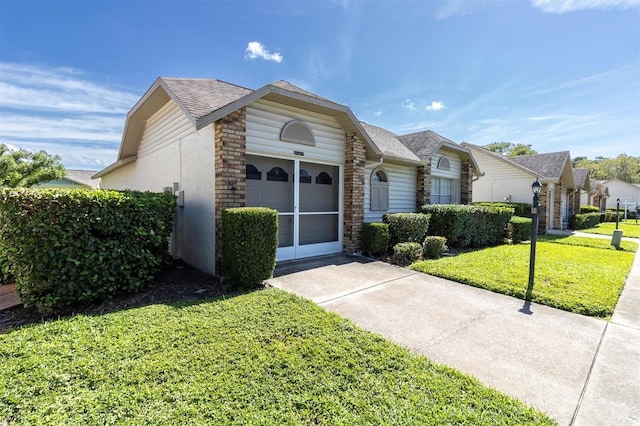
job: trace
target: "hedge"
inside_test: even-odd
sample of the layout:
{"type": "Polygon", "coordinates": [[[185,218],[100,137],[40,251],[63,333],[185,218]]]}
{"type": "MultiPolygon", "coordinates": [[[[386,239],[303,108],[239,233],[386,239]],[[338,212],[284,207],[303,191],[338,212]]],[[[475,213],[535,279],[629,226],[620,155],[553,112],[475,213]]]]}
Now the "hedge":
{"type": "Polygon", "coordinates": [[[514,210],[514,216],[530,218],[532,217],[532,211],[531,213],[532,204],[528,203],[506,202],[474,202],[473,205],[485,207],[491,207],[510,208],[514,210]]]}
{"type": "Polygon", "coordinates": [[[222,268],[228,284],[235,288],[253,288],[261,285],[263,281],[272,277],[275,268],[278,243],[278,212],[272,209],[261,207],[226,208],[222,213],[222,268]]]}
{"type": "Polygon", "coordinates": [[[399,243],[412,242],[422,243],[428,231],[429,223],[429,216],[421,213],[394,213],[383,215],[383,222],[389,225],[389,244],[392,247],[399,243]]]}
{"type": "Polygon", "coordinates": [[[362,231],[362,243],[363,253],[367,255],[376,256],[384,254],[388,251],[389,243],[389,226],[385,223],[364,223],[362,231]]]}
{"type": "Polygon", "coordinates": [[[420,243],[414,242],[404,242],[396,244],[393,248],[393,254],[392,258],[394,262],[402,266],[406,266],[411,264],[419,260],[422,254],[422,247],[420,243]]]}
{"type": "Polygon", "coordinates": [[[580,214],[595,213],[599,213],[600,211],[599,207],[594,206],[590,205],[581,205],[579,211],[580,214]]]}
{"type": "Polygon", "coordinates": [[[518,244],[523,241],[530,240],[532,232],[532,219],[525,217],[513,216],[510,220],[507,226],[507,238],[511,240],[512,244],[518,244]]]}
{"type": "Polygon", "coordinates": [[[443,252],[447,251],[446,241],[446,237],[434,236],[427,236],[423,244],[422,250],[424,258],[429,259],[437,259],[441,258],[443,252]]]}
{"type": "Polygon", "coordinates": [[[600,223],[601,215],[600,213],[586,213],[584,214],[577,214],[572,217],[570,221],[570,227],[575,230],[591,228],[596,226],[600,223]]]}
{"type": "Polygon", "coordinates": [[[101,301],[121,293],[136,291],[142,285],[150,281],[159,268],[168,248],[168,240],[172,230],[176,197],[169,194],[159,194],[128,191],[95,191],[60,189],[3,189],[0,193],[0,251],[6,254],[16,281],[21,299],[25,306],[34,305],[43,312],[53,312],[62,307],[79,302],[101,301]]]}
{"type": "Polygon", "coordinates": [[[446,237],[449,245],[455,247],[479,247],[503,243],[505,229],[513,213],[513,209],[509,208],[479,206],[475,205],[449,205],[431,204],[422,207],[422,213],[430,215],[430,223],[428,234],[446,237]]]}

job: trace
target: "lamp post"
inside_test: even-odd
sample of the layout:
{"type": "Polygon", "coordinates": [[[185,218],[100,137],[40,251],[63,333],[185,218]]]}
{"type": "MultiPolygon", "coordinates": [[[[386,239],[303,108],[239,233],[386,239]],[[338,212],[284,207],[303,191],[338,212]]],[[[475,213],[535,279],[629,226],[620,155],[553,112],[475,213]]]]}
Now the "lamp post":
{"type": "MultiPolygon", "coordinates": [[[[538,218],[539,196],[542,186],[537,177],[536,180],[531,186],[533,194],[532,215],[532,229],[530,249],[530,257],[529,274],[528,289],[527,293],[531,292],[534,282],[535,259],[536,253],[536,245],[538,229],[538,218]]],[[[526,295],[530,297],[530,294],[526,295]]]]}
{"type": "Polygon", "coordinates": [[[616,210],[616,229],[618,229],[619,218],[619,214],[620,200],[621,199],[617,198],[616,203],[617,203],[616,210]]]}

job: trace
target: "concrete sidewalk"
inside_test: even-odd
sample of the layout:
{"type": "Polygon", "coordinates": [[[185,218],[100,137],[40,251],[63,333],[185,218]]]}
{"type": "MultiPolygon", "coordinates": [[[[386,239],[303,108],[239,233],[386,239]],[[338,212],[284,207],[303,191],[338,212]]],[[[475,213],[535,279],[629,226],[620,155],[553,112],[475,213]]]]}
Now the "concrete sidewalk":
{"type": "Polygon", "coordinates": [[[279,264],[269,284],[310,299],[327,309],[352,320],[363,328],[376,332],[437,362],[451,366],[476,377],[487,385],[518,398],[555,418],[562,424],[637,424],[640,417],[640,332],[638,327],[640,307],[640,263],[637,256],[633,273],[638,275],[637,288],[625,288],[624,299],[625,311],[618,316],[618,308],[611,325],[601,320],[570,313],[464,285],[362,257],[337,255],[279,264]]]}

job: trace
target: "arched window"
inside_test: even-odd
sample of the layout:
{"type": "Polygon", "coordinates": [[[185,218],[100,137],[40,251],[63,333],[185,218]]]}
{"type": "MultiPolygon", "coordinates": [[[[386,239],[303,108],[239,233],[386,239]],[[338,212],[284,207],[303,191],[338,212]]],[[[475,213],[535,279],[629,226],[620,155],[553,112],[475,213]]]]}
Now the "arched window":
{"type": "Polygon", "coordinates": [[[303,122],[299,120],[292,120],[285,124],[282,129],[280,136],[280,140],[287,142],[297,143],[306,145],[315,146],[315,140],[312,132],[310,128],[303,122]]]}
{"type": "Polygon", "coordinates": [[[437,164],[437,169],[449,171],[450,169],[450,163],[448,159],[446,157],[442,156],[439,160],[437,164]]]}
{"type": "Polygon", "coordinates": [[[283,169],[279,167],[273,167],[267,174],[267,180],[270,181],[275,181],[288,182],[288,173],[283,169]]]}
{"type": "Polygon", "coordinates": [[[303,169],[300,169],[300,173],[299,180],[300,183],[311,183],[311,177],[307,171],[303,169]]]}
{"type": "Polygon", "coordinates": [[[389,208],[389,187],[388,176],[385,170],[380,168],[372,171],[370,182],[371,196],[370,198],[372,211],[387,211],[389,208]]]}
{"type": "Polygon", "coordinates": [[[321,172],[316,178],[315,183],[318,184],[332,185],[332,180],[331,176],[327,173],[325,172],[321,172]]]}
{"type": "Polygon", "coordinates": [[[260,171],[253,165],[251,164],[247,164],[246,167],[246,179],[249,180],[260,180],[262,179],[262,175],[260,171]]]}

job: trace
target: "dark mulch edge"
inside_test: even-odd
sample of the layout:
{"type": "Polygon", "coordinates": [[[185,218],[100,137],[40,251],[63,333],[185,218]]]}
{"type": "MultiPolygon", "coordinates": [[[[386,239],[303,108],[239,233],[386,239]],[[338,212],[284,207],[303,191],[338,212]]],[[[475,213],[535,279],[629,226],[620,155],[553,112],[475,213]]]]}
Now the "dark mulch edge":
{"type": "Polygon", "coordinates": [[[218,278],[196,269],[180,261],[171,261],[166,263],[152,282],[146,285],[138,293],[125,295],[97,304],[78,305],[70,307],[63,312],[52,315],[43,315],[34,307],[25,307],[20,305],[0,312],[0,333],[5,333],[23,326],[57,319],[78,314],[97,315],[159,303],[173,303],[185,301],[195,301],[201,299],[217,297],[224,295],[224,290],[218,278]]]}

